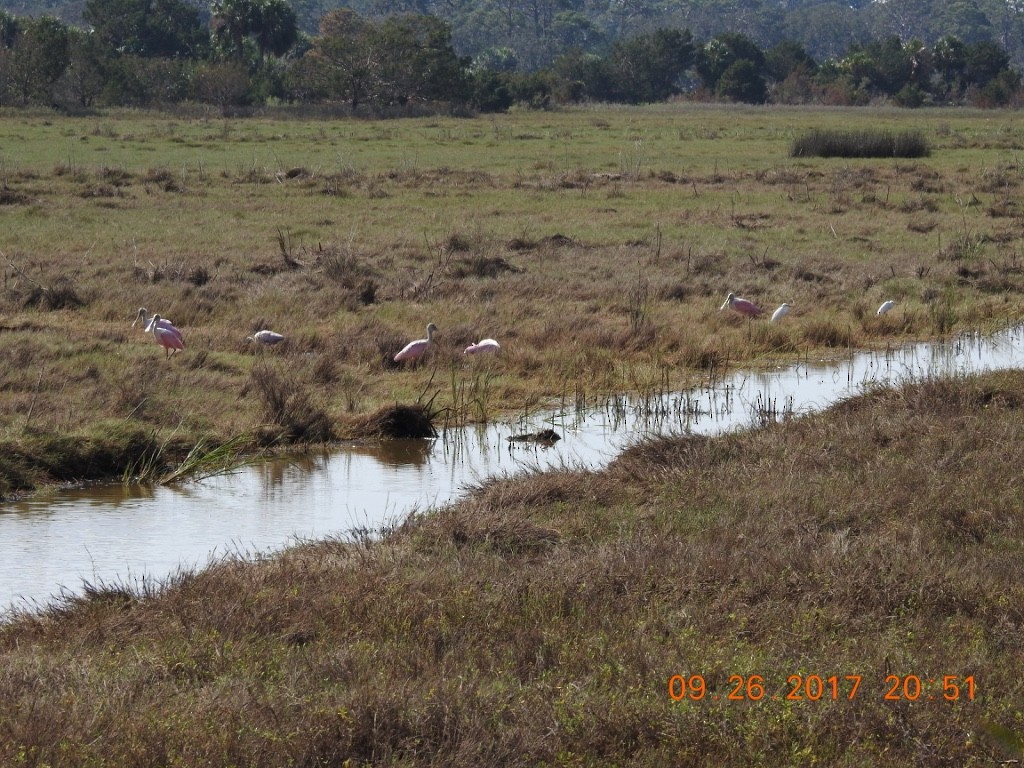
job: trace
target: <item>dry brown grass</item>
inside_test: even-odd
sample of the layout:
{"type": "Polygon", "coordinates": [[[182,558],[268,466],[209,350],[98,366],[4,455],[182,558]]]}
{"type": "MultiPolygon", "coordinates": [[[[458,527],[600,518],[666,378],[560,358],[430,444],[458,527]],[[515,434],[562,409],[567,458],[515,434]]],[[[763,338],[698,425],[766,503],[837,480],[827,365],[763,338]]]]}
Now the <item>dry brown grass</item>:
{"type": "Polygon", "coordinates": [[[427,407],[422,405],[397,405],[383,407],[374,413],[351,418],[346,425],[345,430],[348,436],[356,438],[405,439],[414,438],[430,438],[438,436],[433,423],[434,418],[427,407]]]}
{"type": "Polygon", "coordinates": [[[1024,528],[1024,489],[1017,463],[1006,459],[1024,439],[1024,374],[1012,373],[915,383],[858,397],[822,414],[722,437],[669,437],[634,446],[603,472],[556,471],[488,481],[457,505],[416,517],[379,543],[361,539],[309,542],[272,559],[231,557],[140,591],[100,584],[35,616],[20,616],[0,630],[0,763],[14,765],[427,765],[682,764],[705,765],[984,765],[1021,758],[1006,733],[1021,732],[1024,579],[1019,556],[1024,528]],[[886,675],[975,678],[976,700],[943,701],[940,685],[929,685],[921,701],[886,700],[886,675]],[[789,675],[840,676],[840,699],[786,701],[789,675]],[[704,676],[709,694],[701,701],[671,701],[667,682],[673,674],[704,676]],[[764,676],[766,699],[729,701],[734,676],[764,676]],[[849,701],[845,675],[863,676],[856,698],[849,701]]]}

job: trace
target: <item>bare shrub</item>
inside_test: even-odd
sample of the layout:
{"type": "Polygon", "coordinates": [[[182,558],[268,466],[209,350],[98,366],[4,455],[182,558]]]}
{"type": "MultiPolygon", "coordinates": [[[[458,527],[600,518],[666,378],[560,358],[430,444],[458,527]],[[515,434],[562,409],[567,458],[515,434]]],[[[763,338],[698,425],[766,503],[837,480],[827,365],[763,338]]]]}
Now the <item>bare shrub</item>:
{"type": "Polygon", "coordinates": [[[183,189],[174,174],[168,168],[149,168],[143,179],[145,183],[154,185],[166,192],[181,192],[183,189]]]}
{"type": "Polygon", "coordinates": [[[423,405],[396,405],[384,407],[373,413],[357,418],[350,423],[349,430],[353,437],[366,438],[429,438],[437,436],[430,411],[423,405]]]}
{"type": "Polygon", "coordinates": [[[313,394],[293,375],[289,375],[274,369],[267,362],[261,362],[253,367],[249,382],[257,395],[264,419],[284,430],[282,436],[286,441],[305,442],[326,442],[333,439],[334,433],[331,421],[326,412],[315,403],[313,394]]]}
{"type": "Polygon", "coordinates": [[[62,276],[54,280],[50,286],[34,285],[23,299],[23,306],[28,307],[35,307],[51,311],[67,309],[77,309],[88,304],[79,294],[73,278],[62,276]]]}
{"type": "Polygon", "coordinates": [[[316,256],[316,267],[320,269],[325,277],[343,287],[355,291],[361,304],[367,305],[375,302],[378,287],[374,280],[376,272],[365,264],[356,254],[333,247],[321,248],[316,256]]]}
{"type": "Polygon", "coordinates": [[[198,287],[206,284],[211,278],[209,271],[203,266],[189,268],[185,278],[187,282],[198,287]]]}

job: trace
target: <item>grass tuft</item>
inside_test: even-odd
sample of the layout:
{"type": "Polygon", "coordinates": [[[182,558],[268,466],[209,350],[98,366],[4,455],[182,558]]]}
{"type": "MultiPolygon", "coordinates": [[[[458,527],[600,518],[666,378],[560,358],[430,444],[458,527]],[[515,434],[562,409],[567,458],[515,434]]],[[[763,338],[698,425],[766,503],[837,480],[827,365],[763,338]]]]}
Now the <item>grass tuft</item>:
{"type": "Polygon", "coordinates": [[[404,405],[397,404],[381,408],[375,412],[350,419],[345,433],[355,438],[388,438],[397,439],[420,438],[432,438],[438,436],[429,409],[423,405],[404,405]]]}
{"type": "Polygon", "coordinates": [[[794,140],[790,150],[790,157],[855,158],[918,158],[930,156],[930,149],[928,143],[920,131],[908,131],[897,133],[885,130],[871,129],[854,131],[850,130],[829,130],[815,129],[794,140]]]}
{"type": "Polygon", "coordinates": [[[270,362],[260,361],[253,366],[249,381],[250,388],[255,391],[258,404],[265,419],[278,428],[278,441],[321,443],[333,440],[334,432],[331,420],[326,412],[316,404],[314,395],[295,373],[287,373],[271,366],[270,362]]]}

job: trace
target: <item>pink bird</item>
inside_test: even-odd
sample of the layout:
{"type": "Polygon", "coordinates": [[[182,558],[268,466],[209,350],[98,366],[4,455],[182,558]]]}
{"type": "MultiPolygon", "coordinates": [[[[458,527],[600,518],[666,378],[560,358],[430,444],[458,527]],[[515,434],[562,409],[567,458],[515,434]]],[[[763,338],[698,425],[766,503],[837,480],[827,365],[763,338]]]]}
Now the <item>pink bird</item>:
{"type": "Polygon", "coordinates": [[[485,338],[468,346],[464,351],[464,354],[473,355],[480,353],[490,352],[497,353],[501,348],[499,344],[496,340],[489,338],[485,338]]]}
{"type": "MultiPolygon", "coordinates": [[[[141,320],[144,324],[144,332],[149,333],[152,331],[153,319],[149,317],[148,313],[145,307],[140,307],[135,320],[132,324],[133,328],[141,320]]],[[[164,318],[160,318],[160,326],[166,329],[171,330],[181,335],[169,319],[164,318]]]]}
{"type": "Polygon", "coordinates": [[[757,317],[762,314],[762,309],[749,300],[738,297],[734,293],[730,292],[726,300],[720,308],[722,311],[727,307],[731,307],[736,312],[749,318],[757,317]]]}
{"type": "Polygon", "coordinates": [[[426,328],[427,338],[413,341],[408,344],[399,351],[393,358],[395,362],[400,362],[408,360],[417,360],[423,356],[432,343],[432,337],[437,328],[434,323],[429,323],[426,328]]]}
{"type": "Polygon", "coordinates": [[[177,352],[185,349],[184,339],[180,331],[172,325],[165,326],[161,320],[159,315],[155,314],[147,327],[147,331],[151,331],[155,339],[165,350],[165,359],[177,352]]]}

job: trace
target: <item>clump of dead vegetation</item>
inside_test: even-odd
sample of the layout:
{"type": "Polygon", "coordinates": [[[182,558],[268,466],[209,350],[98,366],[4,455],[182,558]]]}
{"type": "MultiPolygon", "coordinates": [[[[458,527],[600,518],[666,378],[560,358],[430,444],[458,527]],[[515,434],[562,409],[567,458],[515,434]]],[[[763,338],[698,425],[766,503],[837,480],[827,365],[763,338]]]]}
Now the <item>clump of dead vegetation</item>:
{"type": "Polygon", "coordinates": [[[274,441],[317,443],[328,442],[334,438],[334,430],[331,418],[317,402],[317,398],[306,384],[293,372],[288,372],[272,365],[266,361],[261,361],[252,367],[247,388],[243,394],[254,393],[265,420],[271,424],[274,441]]]}
{"type": "Polygon", "coordinates": [[[383,407],[372,413],[350,418],[345,429],[348,436],[355,438],[404,439],[411,438],[432,438],[438,435],[433,423],[433,416],[427,406],[419,404],[410,405],[396,404],[383,407]]]}

